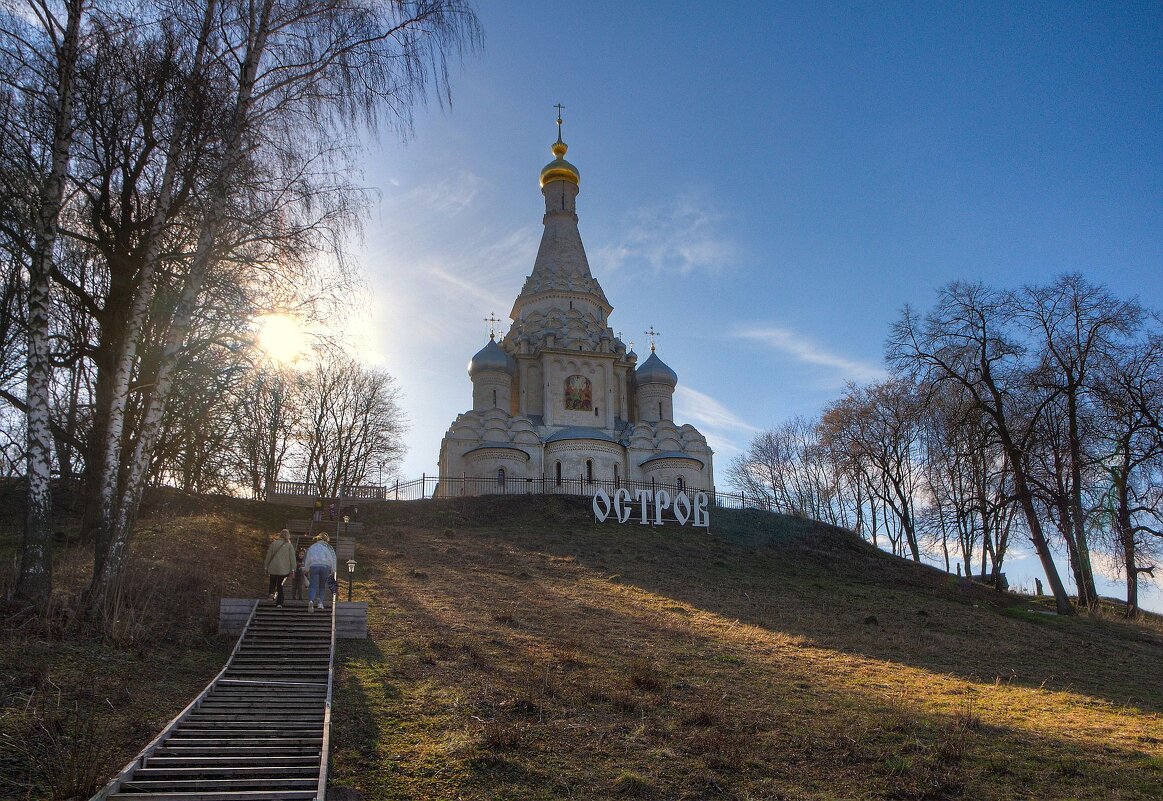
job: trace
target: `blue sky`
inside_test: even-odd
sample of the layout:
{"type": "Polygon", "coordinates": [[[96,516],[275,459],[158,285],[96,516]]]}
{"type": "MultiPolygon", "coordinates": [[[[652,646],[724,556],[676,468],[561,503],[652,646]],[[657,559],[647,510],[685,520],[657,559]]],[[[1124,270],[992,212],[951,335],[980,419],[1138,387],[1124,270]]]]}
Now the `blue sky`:
{"type": "Polygon", "coordinates": [[[398,376],[411,424],[404,476],[435,472],[440,438],[455,416],[472,405],[465,363],[486,340],[485,316],[505,318],[534,260],[543,207],[536,179],[555,136],[553,103],[564,103],[564,137],[582,177],[577,213],[592,268],[615,309],[610,324],[643,353],[646,328],[660,330],[659,355],[680,375],[675,418],[699,426],[715,449],[719,477],[755,432],[797,414],[814,415],[849,382],[881,376],[883,342],[902,305],[930,306],[940,285],[959,278],[1015,287],[1074,271],[1163,309],[1163,6],[1156,3],[580,3],[573,7],[516,1],[480,3],[487,52],[453,70],[453,105],[419,110],[413,139],[404,145],[386,138],[369,150],[363,180],[379,192],[360,252],[373,295],[353,329],[359,348],[398,376]]]}

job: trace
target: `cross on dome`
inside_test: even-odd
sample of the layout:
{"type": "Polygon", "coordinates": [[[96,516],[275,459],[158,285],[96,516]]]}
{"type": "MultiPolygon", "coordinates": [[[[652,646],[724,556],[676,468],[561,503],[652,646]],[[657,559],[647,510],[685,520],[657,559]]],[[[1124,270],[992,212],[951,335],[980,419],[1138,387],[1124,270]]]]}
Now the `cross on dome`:
{"type": "Polygon", "coordinates": [[[488,325],[490,340],[494,340],[497,332],[497,324],[502,321],[495,317],[495,313],[491,312],[489,317],[484,320],[488,325]]]}
{"type": "Polygon", "coordinates": [[[652,325],[649,330],[644,333],[650,337],[650,347],[651,353],[655,353],[655,337],[661,336],[661,332],[654,331],[654,329],[652,325]]]}

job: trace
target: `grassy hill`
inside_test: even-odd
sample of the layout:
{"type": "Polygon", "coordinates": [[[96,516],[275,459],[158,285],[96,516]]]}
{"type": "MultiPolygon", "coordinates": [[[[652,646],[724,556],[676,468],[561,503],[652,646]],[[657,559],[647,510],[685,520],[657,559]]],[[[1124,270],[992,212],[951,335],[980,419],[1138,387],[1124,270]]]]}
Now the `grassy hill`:
{"type": "MultiPolygon", "coordinates": [[[[344,799],[875,799],[1143,799],[1163,797],[1163,628],[1157,617],[1135,625],[1107,616],[1060,619],[1029,599],[1004,595],[883,554],[844,531],[776,515],[715,510],[710,531],[593,523],[588,503],[577,499],[530,497],[415,502],[361,507],[367,532],[359,544],[355,598],[369,601],[370,640],[340,643],[332,761],[333,797],[344,799]]],[[[118,768],[218,670],[231,644],[212,635],[217,597],[262,592],[261,556],[268,536],[292,512],[271,505],[166,494],[145,510],[123,624],[101,641],[78,636],[60,617],[47,632],[30,621],[14,621],[0,644],[0,689],[4,694],[0,797],[53,797],[45,778],[118,768]],[[16,792],[21,782],[41,785],[37,793],[16,792]],[[32,752],[57,754],[50,766],[32,752]]],[[[83,583],[84,549],[65,547],[57,576],[65,588],[83,583]]],[[[0,550],[15,547],[12,532],[0,528],[0,550]]]]}

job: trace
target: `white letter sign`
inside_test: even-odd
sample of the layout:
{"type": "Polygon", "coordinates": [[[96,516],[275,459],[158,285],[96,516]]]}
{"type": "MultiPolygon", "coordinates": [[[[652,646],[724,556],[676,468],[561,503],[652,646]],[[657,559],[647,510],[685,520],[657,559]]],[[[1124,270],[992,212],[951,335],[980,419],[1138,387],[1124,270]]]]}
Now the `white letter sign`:
{"type": "Polygon", "coordinates": [[[598,522],[605,522],[609,515],[612,507],[611,500],[603,488],[599,488],[593,497],[592,504],[595,517],[598,522]]]}
{"type": "Polygon", "coordinates": [[[680,526],[690,525],[710,529],[709,497],[706,492],[696,491],[691,495],[684,491],[679,491],[673,496],[665,489],[640,489],[633,493],[625,487],[619,487],[611,497],[605,489],[598,487],[593,495],[592,504],[595,520],[600,523],[612,518],[619,523],[627,523],[635,513],[634,504],[638,504],[638,522],[642,525],[661,526],[669,522],[675,522],[680,526]],[[671,510],[673,518],[663,518],[667,509],[671,510]]]}

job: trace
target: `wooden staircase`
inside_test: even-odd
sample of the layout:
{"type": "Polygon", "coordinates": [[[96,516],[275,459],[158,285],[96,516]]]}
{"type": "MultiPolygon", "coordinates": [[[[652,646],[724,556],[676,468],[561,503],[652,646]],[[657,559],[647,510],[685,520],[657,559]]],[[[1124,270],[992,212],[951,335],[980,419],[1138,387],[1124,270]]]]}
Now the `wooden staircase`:
{"type": "Polygon", "coordinates": [[[306,602],[288,601],[283,609],[266,600],[258,602],[226,668],[117,778],[91,801],[241,801],[245,799],[323,799],[325,791],[334,644],[334,603],[324,611],[308,612],[306,602]]]}

